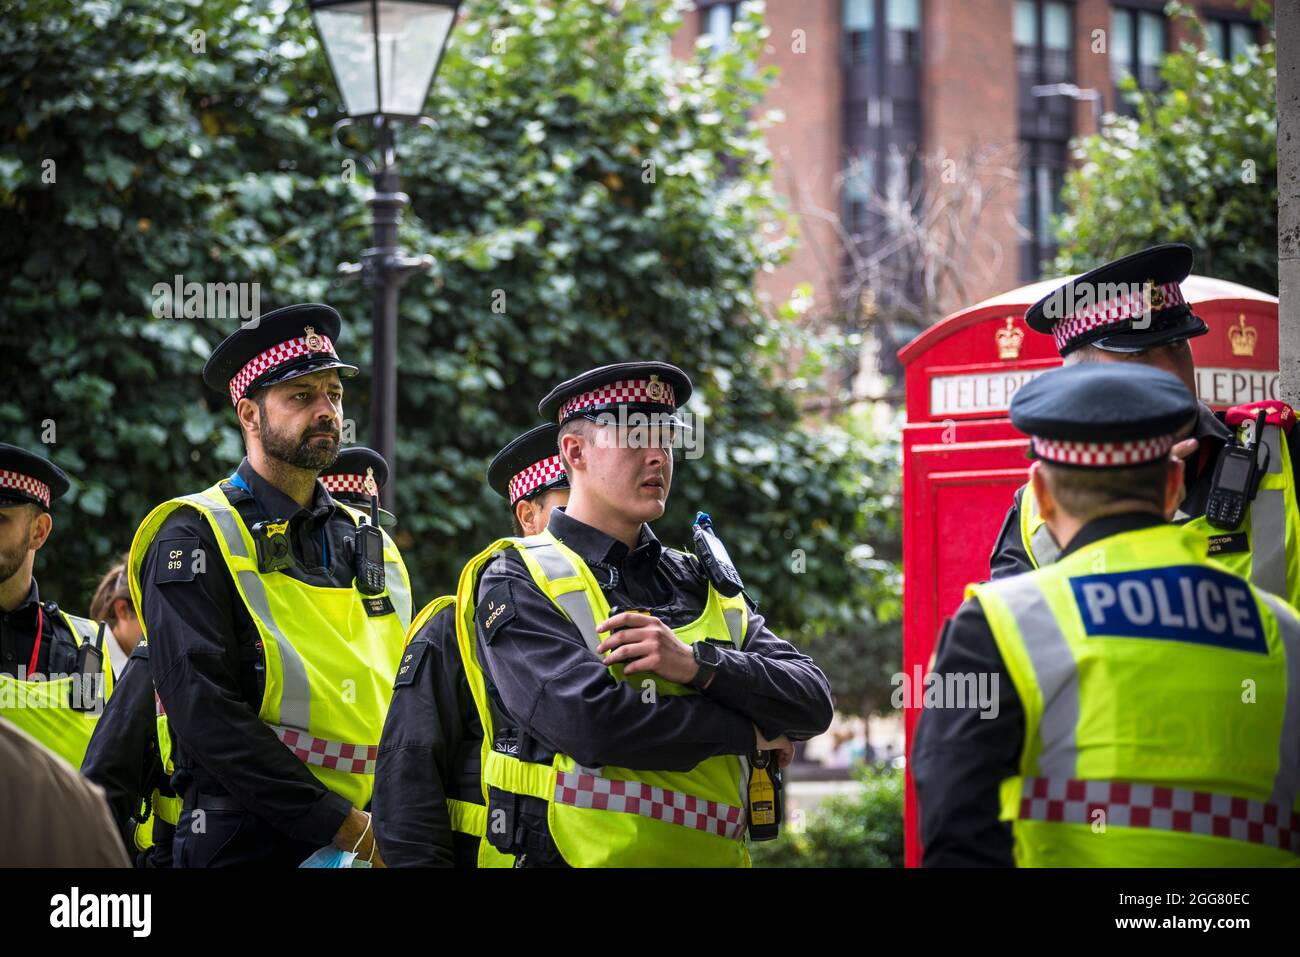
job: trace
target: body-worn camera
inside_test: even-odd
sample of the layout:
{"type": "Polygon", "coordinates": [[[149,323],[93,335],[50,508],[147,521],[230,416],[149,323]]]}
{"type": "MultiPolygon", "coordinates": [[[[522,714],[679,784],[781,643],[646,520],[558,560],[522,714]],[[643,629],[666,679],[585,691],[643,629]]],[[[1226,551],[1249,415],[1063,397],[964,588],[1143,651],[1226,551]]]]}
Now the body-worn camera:
{"type": "Polygon", "coordinates": [[[294,567],[294,560],[288,536],[288,521],[275,522],[267,520],[255,523],[250,530],[255,543],[259,572],[268,573],[285,570],[294,567]]]}

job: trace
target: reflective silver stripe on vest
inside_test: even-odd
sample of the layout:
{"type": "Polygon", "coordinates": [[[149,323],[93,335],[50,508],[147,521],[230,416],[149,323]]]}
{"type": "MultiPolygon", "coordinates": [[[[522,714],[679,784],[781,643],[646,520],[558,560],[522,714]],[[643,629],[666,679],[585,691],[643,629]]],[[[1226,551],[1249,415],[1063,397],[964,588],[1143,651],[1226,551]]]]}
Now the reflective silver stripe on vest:
{"type": "Polygon", "coordinates": [[[560,549],[550,542],[537,536],[529,538],[523,540],[528,551],[537,561],[546,577],[552,581],[559,579],[574,577],[578,575],[578,571],[560,549]]]}
{"type": "Polygon", "coordinates": [[[1037,777],[1023,780],[1019,819],[1072,824],[1095,824],[1101,811],[1107,826],[1133,827],[1217,837],[1254,843],[1300,853],[1300,817],[1290,807],[1250,800],[1233,795],[1119,781],[1037,777]]]}
{"type": "Polygon", "coordinates": [[[1014,619],[1033,666],[1043,702],[1043,711],[1039,725],[1040,753],[1038,763],[1041,773],[1048,777],[1074,777],[1077,761],[1077,744],[1076,733],[1080,712],[1078,671],[1071,649],[1042,590],[1027,575],[1005,580],[994,587],[994,592],[1005,601],[1014,619]]]}
{"type": "Polygon", "coordinates": [[[1043,523],[1032,533],[1030,541],[1032,553],[1031,557],[1038,568],[1055,563],[1060,556],[1061,549],[1047,524],[1043,523]]]}
{"type": "Polygon", "coordinates": [[[179,500],[189,502],[207,509],[213,517],[230,553],[236,557],[247,558],[248,554],[240,530],[240,521],[234,510],[226,504],[198,493],[184,496],[179,500]]]}
{"type": "Polygon", "coordinates": [[[599,656],[597,649],[600,642],[592,612],[585,590],[565,592],[554,599],[578,629],[590,651],[599,656]]]}
{"type": "Polygon", "coordinates": [[[404,629],[408,629],[411,622],[411,615],[412,605],[410,592],[402,577],[400,564],[395,561],[385,561],[385,581],[391,602],[404,629]]]}
{"type": "Polygon", "coordinates": [[[652,786],[641,782],[610,779],[597,775],[560,771],[557,775],[554,801],[576,807],[637,814],[642,816],[736,840],[743,837],[745,818],[743,809],[679,792],[652,786]]]}
{"type": "Polygon", "coordinates": [[[734,647],[738,650],[742,648],[744,637],[742,622],[742,610],[738,608],[725,608],[723,612],[730,637],[734,647]]]}
{"type": "Polygon", "coordinates": [[[97,622],[64,613],[63,618],[73,631],[75,635],[80,638],[82,643],[88,642],[94,645],[99,632],[99,626],[97,622]]]}
{"type": "Polygon", "coordinates": [[[1291,607],[1275,595],[1261,594],[1260,596],[1274,614],[1284,650],[1287,688],[1283,725],[1281,730],[1278,768],[1270,798],[1271,802],[1291,809],[1300,795],[1300,623],[1291,607]]]}
{"type": "MultiPolygon", "coordinates": [[[[1287,595],[1287,566],[1285,549],[1286,523],[1284,489],[1260,489],[1250,504],[1251,566],[1250,580],[1253,584],[1267,591],[1282,595],[1287,595]]],[[[1278,426],[1268,425],[1263,430],[1263,443],[1269,450],[1268,474],[1279,474],[1283,471],[1278,426]]]]}
{"type": "Polygon", "coordinates": [[[264,584],[256,571],[244,570],[238,572],[239,583],[255,616],[275,639],[281,662],[283,690],[280,703],[280,721],[287,725],[302,728],[310,727],[310,689],[304,663],[272,616],[264,584]]]}

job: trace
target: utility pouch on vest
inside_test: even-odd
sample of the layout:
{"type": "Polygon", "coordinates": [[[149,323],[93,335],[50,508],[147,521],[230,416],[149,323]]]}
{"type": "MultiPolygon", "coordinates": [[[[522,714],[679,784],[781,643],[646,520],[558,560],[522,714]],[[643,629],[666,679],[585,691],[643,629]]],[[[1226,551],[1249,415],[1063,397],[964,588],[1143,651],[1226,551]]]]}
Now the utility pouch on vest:
{"type": "Polygon", "coordinates": [[[71,696],[70,706],[71,710],[82,712],[90,712],[98,710],[102,698],[103,660],[102,645],[106,623],[101,621],[94,643],[84,639],[78,650],[76,670],[79,677],[79,692],[71,696]]]}
{"type": "Polygon", "coordinates": [[[289,522],[259,521],[249,529],[255,542],[259,572],[264,574],[285,570],[294,567],[294,561],[287,533],[289,522]]]}
{"type": "Polygon", "coordinates": [[[759,751],[752,757],[748,790],[748,831],[750,839],[754,841],[774,840],[778,837],[783,813],[782,790],[783,784],[775,751],[759,751]]]}

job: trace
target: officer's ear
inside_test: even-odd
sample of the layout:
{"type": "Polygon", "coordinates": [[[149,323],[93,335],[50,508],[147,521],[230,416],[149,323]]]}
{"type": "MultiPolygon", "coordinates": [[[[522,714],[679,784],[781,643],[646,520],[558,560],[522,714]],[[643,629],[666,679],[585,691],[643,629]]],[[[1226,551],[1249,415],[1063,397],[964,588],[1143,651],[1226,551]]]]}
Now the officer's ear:
{"type": "Polygon", "coordinates": [[[52,531],[53,523],[52,515],[32,504],[31,508],[37,513],[29,527],[29,550],[38,550],[44,545],[52,531]]]}
{"type": "Polygon", "coordinates": [[[1051,492],[1047,476],[1041,466],[1041,461],[1036,460],[1030,464],[1029,473],[1030,492],[1034,495],[1039,515],[1046,521],[1050,521],[1055,518],[1058,510],[1051,492]]]}
{"type": "Polygon", "coordinates": [[[1185,497],[1184,475],[1185,469],[1185,460],[1170,455],[1165,478],[1164,497],[1164,512],[1166,520],[1172,520],[1175,513],[1185,497]]]}
{"type": "Polygon", "coordinates": [[[249,436],[254,435],[260,435],[262,424],[262,409],[265,403],[259,403],[248,397],[240,398],[236,408],[241,430],[244,434],[246,443],[249,436]]]}
{"type": "Polygon", "coordinates": [[[579,430],[562,433],[559,438],[558,446],[566,471],[580,470],[585,469],[586,461],[586,445],[583,439],[583,433],[579,430]]]}

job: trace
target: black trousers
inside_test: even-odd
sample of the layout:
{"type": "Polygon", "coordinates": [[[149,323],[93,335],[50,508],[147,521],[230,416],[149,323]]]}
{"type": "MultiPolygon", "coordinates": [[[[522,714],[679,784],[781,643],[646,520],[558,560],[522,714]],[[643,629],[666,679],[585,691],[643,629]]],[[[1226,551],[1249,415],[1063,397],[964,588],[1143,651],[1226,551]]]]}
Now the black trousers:
{"type": "Polygon", "coordinates": [[[174,867],[235,867],[250,866],[277,868],[296,868],[319,847],[291,839],[259,817],[235,805],[229,798],[205,799],[200,795],[193,808],[187,800],[176,829],[172,845],[174,867]]]}

